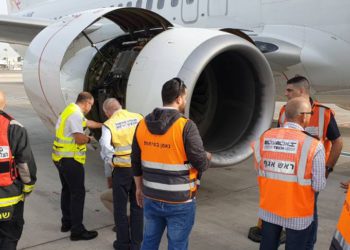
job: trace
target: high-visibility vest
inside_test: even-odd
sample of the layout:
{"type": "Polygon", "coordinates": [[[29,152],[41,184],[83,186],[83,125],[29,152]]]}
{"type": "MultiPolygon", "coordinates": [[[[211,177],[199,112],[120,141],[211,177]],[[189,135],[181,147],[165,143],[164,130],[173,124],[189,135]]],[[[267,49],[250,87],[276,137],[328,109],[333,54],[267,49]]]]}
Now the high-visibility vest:
{"type": "Polygon", "coordinates": [[[8,134],[10,123],[10,121],[14,119],[5,113],[1,112],[0,115],[0,187],[3,187],[8,186],[13,184],[14,179],[16,179],[18,175],[15,166],[14,157],[11,150],[9,142],[8,134]]]}
{"type": "Polygon", "coordinates": [[[79,113],[81,117],[82,127],[85,128],[86,126],[86,120],[84,116],[79,107],[75,103],[71,103],[63,111],[60,116],[59,126],[56,130],[56,136],[53,144],[52,161],[57,162],[64,158],[74,158],[78,163],[84,164],[86,159],[86,144],[80,145],[76,144],[73,136],[68,136],[70,137],[65,136],[64,132],[66,125],[66,119],[74,113],[79,113]]]}
{"type": "MultiPolygon", "coordinates": [[[[350,249],[350,190],[348,189],[345,201],[344,202],[341,214],[337,225],[337,229],[333,238],[334,239],[332,240],[337,242],[336,246],[337,245],[336,249],[341,249],[346,250],[350,249]]],[[[332,244],[334,244],[333,241],[332,244]]]]}
{"type": "MultiPolygon", "coordinates": [[[[323,144],[325,149],[326,163],[328,159],[331,149],[332,144],[330,140],[327,139],[327,131],[330,121],[331,117],[332,116],[330,115],[335,113],[329,108],[320,104],[319,102],[313,101],[312,109],[313,113],[313,115],[311,115],[310,121],[308,125],[305,129],[310,134],[319,138],[323,144]]],[[[285,116],[285,105],[280,109],[279,119],[278,121],[281,128],[286,121],[285,116]]]]}
{"type": "Polygon", "coordinates": [[[112,144],[115,151],[113,159],[113,167],[131,167],[131,161],[130,157],[131,153],[131,147],[136,127],[138,123],[142,118],[142,115],[135,113],[130,112],[126,110],[119,110],[112,115],[104,124],[111,132],[112,138],[112,144]]]}
{"type": "Polygon", "coordinates": [[[136,136],[141,152],[141,156],[143,175],[143,192],[146,197],[156,200],[171,203],[180,203],[185,202],[195,197],[197,189],[197,183],[198,171],[193,167],[189,163],[186,155],[183,138],[183,131],[187,121],[185,117],[181,117],[174,122],[165,134],[161,135],[152,134],[148,129],[145,120],[141,120],[136,131],[136,136]]]}
{"type": "Polygon", "coordinates": [[[257,171],[258,171],[258,180],[260,191],[260,208],[275,215],[288,219],[293,218],[312,217],[314,213],[314,191],[311,184],[312,174],[312,163],[319,141],[297,129],[283,128],[275,128],[264,132],[259,141],[254,146],[254,153],[257,171]]]}
{"type": "Polygon", "coordinates": [[[14,205],[19,202],[24,200],[24,195],[22,192],[22,190],[13,184],[14,180],[18,177],[18,173],[15,167],[14,157],[12,153],[9,141],[8,134],[10,123],[13,118],[4,112],[0,110],[0,208],[14,205]]]}

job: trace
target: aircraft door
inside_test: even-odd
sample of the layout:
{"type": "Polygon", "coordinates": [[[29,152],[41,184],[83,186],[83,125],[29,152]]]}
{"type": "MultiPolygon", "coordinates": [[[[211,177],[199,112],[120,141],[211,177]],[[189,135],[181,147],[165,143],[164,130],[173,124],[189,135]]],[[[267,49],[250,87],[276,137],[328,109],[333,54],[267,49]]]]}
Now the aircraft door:
{"type": "Polygon", "coordinates": [[[208,15],[213,17],[214,16],[226,16],[228,13],[228,0],[209,0],[208,9],[208,15]]]}
{"type": "Polygon", "coordinates": [[[182,21],[185,23],[195,23],[198,19],[198,0],[182,0],[182,21]]]}

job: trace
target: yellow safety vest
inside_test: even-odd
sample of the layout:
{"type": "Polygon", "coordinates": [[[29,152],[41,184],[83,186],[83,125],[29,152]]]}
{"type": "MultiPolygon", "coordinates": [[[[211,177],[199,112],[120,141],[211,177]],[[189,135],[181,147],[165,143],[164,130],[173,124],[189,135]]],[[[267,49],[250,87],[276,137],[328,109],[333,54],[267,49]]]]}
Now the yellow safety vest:
{"type": "Polygon", "coordinates": [[[84,164],[86,159],[86,144],[82,145],[76,144],[73,137],[68,137],[64,135],[64,130],[66,126],[66,119],[74,113],[78,111],[81,116],[82,120],[81,120],[83,128],[87,127],[86,126],[86,120],[83,114],[80,109],[75,103],[71,103],[63,111],[60,116],[60,123],[58,129],[56,129],[56,136],[53,144],[52,161],[57,162],[63,158],[74,158],[78,163],[84,164]]]}
{"type": "Polygon", "coordinates": [[[104,124],[111,132],[112,138],[112,144],[115,150],[113,159],[113,163],[114,167],[131,167],[131,161],[130,157],[131,153],[131,147],[136,127],[138,123],[143,117],[139,114],[130,112],[126,110],[122,109],[114,113],[104,124]]]}

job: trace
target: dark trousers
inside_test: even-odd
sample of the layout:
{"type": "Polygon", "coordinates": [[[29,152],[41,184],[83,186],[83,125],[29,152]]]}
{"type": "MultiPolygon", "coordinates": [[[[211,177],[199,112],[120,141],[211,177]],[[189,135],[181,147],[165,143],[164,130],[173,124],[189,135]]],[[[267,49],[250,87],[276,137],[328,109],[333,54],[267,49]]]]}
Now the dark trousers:
{"type": "MultiPolygon", "coordinates": [[[[279,241],[282,228],[281,226],[264,221],[263,220],[262,227],[262,240],[260,244],[260,250],[277,250],[279,245],[279,241]]],[[[286,239],[285,250],[305,250],[307,241],[310,236],[311,230],[311,225],[303,230],[295,230],[286,228],[286,239]]]]}
{"type": "Polygon", "coordinates": [[[138,206],[136,202],[136,195],[135,197],[136,188],[135,183],[133,177],[131,168],[126,168],[116,167],[113,171],[112,179],[113,187],[113,194],[114,216],[115,224],[117,229],[116,233],[117,239],[113,244],[115,249],[122,250],[139,250],[140,248],[143,237],[143,209],[138,206]],[[127,206],[128,198],[130,201],[130,225],[127,216],[127,206]]]}
{"type": "Polygon", "coordinates": [[[24,202],[20,202],[13,206],[14,207],[13,216],[11,220],[10,221],[6,221],[0,222],[0,250],[16,250],[16,247],[19,240],[22,234],[24,222],[23,215],[24,202]]]}
{"type": "Polygon", "coordinates": [[[329,250],[343,250],[343,248],[338,241],[339,240],[337,240],[333,237],[329,250]]]}
{"type": "Polygon", "coordinates": [[[318,221],[317,207],[317,203],[319,192],[315,192],[315,196],[314,211],[314,219],[311,225],[311,229],[310,236],[307,242],[306,249],[307,250],[313,250],[314,248],[314,246],[317,240],[318,221]]]}
{"type": "Polygon", "coordinates": [[[62,185],[61,199],[62,221],[62,225],[71,226],[71,233],[78,234],[85,229],[82,223],[83,219],[83,215],[85,196],[85,189],[84,182],[85,174],[83,165],[72,158],[63,158],[56,164],[62,185]]]}

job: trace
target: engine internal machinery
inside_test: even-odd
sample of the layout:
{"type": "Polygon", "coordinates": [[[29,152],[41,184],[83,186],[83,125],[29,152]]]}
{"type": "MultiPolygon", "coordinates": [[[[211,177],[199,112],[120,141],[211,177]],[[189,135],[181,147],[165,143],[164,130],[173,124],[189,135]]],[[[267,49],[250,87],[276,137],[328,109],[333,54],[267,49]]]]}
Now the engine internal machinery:
{"type": "Polygon", "coordinates": [[[227,32],[216,30],[174,27],[166,20],[153,12],[141,9],[130,8],[116,9],[111,8],[81,14],[74,18],[66,20],[64,24],[49,27],[39,34],[29,48],[25,61],[24,79],[26,84],[26,89],[34,107],[46,125],[51,129],[62,109],[83,89],[92,92],[96,100],[91,115],[94,119],[102,121],[106,120],[102,110],[102,102],[109,97],[115,97],[129,110],[146,115],[156,107],[162,106],[161,97],[161,86],[168,80],[174,77],[179,77],[184,80],[188,91],[188,101],[186,115],[196,123],[203,139],[206,150],[213,152],[213,166],[228,166],[244,160],[251,154],[250,143],[270,126],[274,109],[275,90],[271,70],[264,56],[252,43],[241,37],[227,32]],[[113,37],[106,27],[100,29],[96,20],[107,19],[122,30],[118,35],[116,30],[113,37]]]}
{"type": "Polygon", "coordinates": [[[152,35],[143,33],[131,36],[132,35],[124,35],[116,38],[109,42],[99,49],[89,65],[84,82],[84,90],[88,91],[93,94],[93,95],[98,102],[96,102],[90,115],[94,119],[101,121],[105,121],[107,118],[105,116],[102,108],[104,100],[111,97],[117,98],[123,107],[124,109],[126,106],[126,94],[128,81],[132,66],[143,47],[160,31],[153,31],[152,35]]]}

